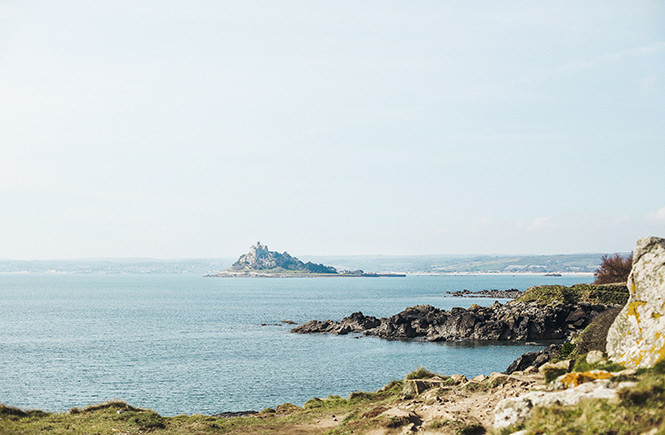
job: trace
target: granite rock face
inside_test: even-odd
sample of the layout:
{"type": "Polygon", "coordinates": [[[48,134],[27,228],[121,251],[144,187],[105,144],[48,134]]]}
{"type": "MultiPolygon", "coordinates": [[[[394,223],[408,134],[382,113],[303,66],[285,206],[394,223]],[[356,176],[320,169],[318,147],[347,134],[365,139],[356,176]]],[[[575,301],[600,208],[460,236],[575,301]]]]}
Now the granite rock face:
{"type": "Polygon", "coordinates": [[[611,359],[630,368],[650,367],[665,357],[665,239],[653,237],[649,237],[638,240],[633,255],[633,267],[627,282],[630,294],[628,302],[619,314],[610,328],[607,337],[607,352],[611,359]]]}
{"type": "Polygon", "coordinates": [[[524,422],[529,418],[532,408],[539,406],[544,407],[555,405],[575,405],[582,400],[595,399],[615,399],[619,389],[634,385],[630,382],[617,383],[610,380],[599,380],[592,382],[588,382],[567,390],[554,392],[532,391],[515,398],[508,398],[500,401],[495,410],[494,429],[500,429],[524,422]]]}
{"type": "Polygon", "coordinates": [[[489,307],[473,305],[467,309],[454,308],[449,311],[439,309],[429,305],[420,305],[408,308],[400,313],[386,318],[367,316],[360,312],[354,313],[338,322],[330,320],[323,321],[313,320],[295,328],[290,332],[299,333],[325,333],[340,334],[357,333],[389,339],[419,339],[427,341],[458,341],[467,340],[490,341],[530,341],[550,339],[564,339],[584,329],[596,315],[606,310],[610,306],[588,303],[572,304],[540,305],[534,302],[524,303],[502,304],[496,302],[489,307]]]}

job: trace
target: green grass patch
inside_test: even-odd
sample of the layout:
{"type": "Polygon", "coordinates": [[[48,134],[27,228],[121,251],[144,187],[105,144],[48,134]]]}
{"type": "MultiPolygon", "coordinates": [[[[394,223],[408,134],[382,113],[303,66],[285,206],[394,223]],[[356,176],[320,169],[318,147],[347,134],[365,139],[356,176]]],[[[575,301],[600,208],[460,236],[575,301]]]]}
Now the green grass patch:
{"type": "Polygon", "coordinates": [[[592,364],[586,363],[586,354],[578,356],[575,362],[573,369],[574,372],[585,372],[593,370],[604,370],[610,372],[618,372],[624,370],[625,368],[623,365],[616,363],[607,360],[592,364]]]}
{"type": "Polygon", "coordinates": [[[540,408],[534,408],[531,418],[523,426],[531,433],[564,434],[574,434],[585,435],[600,434],[627,435],[645,433],[655,428],[659,434],[665,433],[665,361],[661,361],[654,368],[640,371],[637,385],[619,391],[619,400],[614,401],[600,400],[587,400],[573,406],[564,406],[556,405],[540,408]]]}
{"type": "Polygon", "coordinates": [[[420,367],[415,370],[411,372],[406,375],[405,380],[420,379],[427,379],[436,376],[436,374],[428,370],[423,367],[420,367]]]}
{"type": "Polygon", "coordinates": [[[360,391],[351,393],[347,399],[337,395],[332,395],[325,399],[317,398],[313,398],[307,401],[302,407],[306,409],[315,409],[319,408],[334,409],[344,408],[363,403],[391,399],[395,400],[401,391],[402,385],[402,381],[394,381],[376,392],[366,392],[360,391]]]}
{"type": "Polygon", "coordinates": [[[586,302],[595,304],[616,305],[624,305],[627,301],[629,294],[626,286],[619,284],[604,284],[600,285],[590,284],[577,284],[569,287],[560,285],[555,285],[535,286],[528,289],[517,298],[509,303],[530,302],[536,302],[549,305],[561,303],[572,304],[578,304],[582,302],[586,302]]]}

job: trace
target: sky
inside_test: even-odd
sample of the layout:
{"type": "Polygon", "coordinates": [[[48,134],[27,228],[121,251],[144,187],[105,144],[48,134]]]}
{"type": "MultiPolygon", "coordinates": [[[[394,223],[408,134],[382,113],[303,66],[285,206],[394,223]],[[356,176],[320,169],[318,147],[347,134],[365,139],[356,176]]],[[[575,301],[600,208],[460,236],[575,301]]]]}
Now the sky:
{"type": "Polygon", "coordinates": [[[238,256],[259,240],[272,249],[298,255],[385,254],[545,254],[631,251],[640,236],[665,236],[665,3],[661,1],[338,1],[62,1],[0,0],[0,259],[61,259],[99,257],[213,258],[238,256]]]}

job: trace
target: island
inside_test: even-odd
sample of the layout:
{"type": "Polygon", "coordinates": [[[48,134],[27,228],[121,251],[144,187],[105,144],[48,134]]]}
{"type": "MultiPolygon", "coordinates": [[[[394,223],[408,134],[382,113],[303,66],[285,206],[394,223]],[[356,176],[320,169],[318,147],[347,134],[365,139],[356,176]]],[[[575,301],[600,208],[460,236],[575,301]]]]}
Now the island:
{"type": "Polygon", "coordinates": [[[230,268],[215,274],[206,275],[206,277],[404,277],[406,274],[382,273],[368,273],[361,270],[344,270],[338,271],[335,267],[309,262],[304,262],[286,252],[281,253],[269,250],[267,245],[258,242],[250,248],[248,253],[241,255],[238,259],[230,268]]]}

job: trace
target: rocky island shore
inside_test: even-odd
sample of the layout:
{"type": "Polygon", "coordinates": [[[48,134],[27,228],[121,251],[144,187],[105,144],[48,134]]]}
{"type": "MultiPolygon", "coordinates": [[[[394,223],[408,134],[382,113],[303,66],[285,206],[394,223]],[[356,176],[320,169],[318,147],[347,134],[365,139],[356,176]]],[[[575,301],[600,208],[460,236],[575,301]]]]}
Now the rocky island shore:
{"type": "Polygon", "coordinates": [[[626,286],[606,286],[578,285],[573,287],[553,286],[542,286],[529,289],[517,299],[505,304],[497,302],[486,308],[475,304],[468,308],[439,309],[429,305],[414,306],[390,317],[378,318],[357,312],[339,321],[328,320],[322,321],[314,320],[294,328],[291,332],[300,334],[325,333],[340,335],[355,333],[387,339],[418,339],[426,341],[520,341],[563,340],[580,332],[599,314],[626,301],[628,294],[626,286]],[[555,296],[558,303],[550,303],[555,296]]]}
{"type": "Polygon", "coordinates": [[[338,271],[335,267],[309,262],[304,262],[286,252],[281,253],[269,250],[267,245],[258,242],[245,254],[241,255],[237,261],[228,269],[214,274],[205,275],[205,277],[246,277],[255,278],[278,277],[282,278],[299,277],[404,277],[404,274],[364,272],[363,270],[344,270],[338,271]]]}
{"type": "Polygon", "coordinates": [[[452,292],[448,291],[444,293],[453,297],[478,298],[485,298],[508,299],[514,299],[518,297],[522,294],[522,291],[515,289],[500,290],[496,289],[489,290],[471,291],[465,288],[464,290],[452,292]]]}

